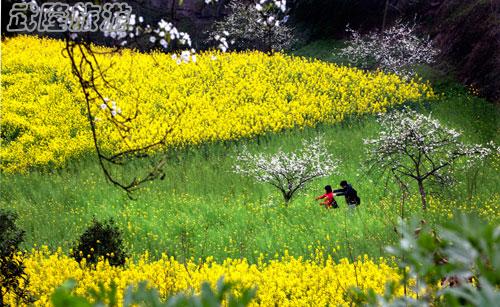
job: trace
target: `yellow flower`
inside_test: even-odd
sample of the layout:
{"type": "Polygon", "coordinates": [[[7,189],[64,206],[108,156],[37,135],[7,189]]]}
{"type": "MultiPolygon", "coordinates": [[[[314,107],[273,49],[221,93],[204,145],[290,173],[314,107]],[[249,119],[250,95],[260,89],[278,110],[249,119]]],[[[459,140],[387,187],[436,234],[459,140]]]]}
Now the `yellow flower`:
{"type": "MultiPolygon", "coordinates": [[[[252,137],[298,127],[313,127],[319,123],[335,123],[352,114],[369,114],[383,112],[389,107],[409,101],[429,98],[435,96],[430,86],[416,81],[406,82],[395,75],[378,72],[366,72],[353,68],[278,53],[273,55],[256,52],[216,54],[217,60],[212,59],[213,53],[201,53],[196,63],[177,65],[168,54],[155,53],[147,54],[126,50],[118,55],[98,55],[100,64],[107,68],[105,76],[119,91],[111,87],[103,87],[102,80],[96,81],[106,99],[97,99],[92,109],[98,137],[104,150],[108,152],[137,148],[163,140],[164,146],[182,146],[252,137]],[[134,117],[134,121],[126,122],[128,131],[124,136],[109,119],[134,117]]],[[[1,170],[8,172],[26,171],[31,168],[61,167],[70,159],[78,158],[94,149],[83,97],[77,81],[72,74],[68,59],[62,56],[63,41],[24,36],[6,39],[2,44],[2,130],[3,134],[0,152],[1,170]]],[[[158,147],[151,150],[162,150],[158,147]]]]}
{"type": "MultiPolygon", "coordinates": [[[[74,293],[87,296],[87,289],[92,288],[96,289],[99,283],[103,283],[108,289],[113,281],[117,286],[120,301],[127,286],[142,281],[148,281],[149,285],[158,289],[163,298],[173,293],[193,290],[198,293],[202,282],[207,281],[214,285],[222,275],[228,281],[237,283],[233,293],[239,293],[243,288],[257,287],[257,296],[252,305],[276,306],[346,305],[345,291],[354,285],[364,290],[371,288],[381,295],[384,291],[385,283],[389,281],[398,281],[401,277],[397,268],[381,257],[378,264],[367,256],[359,257],[353,263],[344,258],[335,261],[329,256],[325,261],[321,254],[316,255],[321,261],[305,260],[301,257],[296,258],[285,252],[283,258],[264,262],[261,257],[257,264],[251,264],[245,259],[227,259],[221,263],[215,262],[212,257],[196,263],[192,259],[183,264],[166,255],[157,260],[150,260],[147,252],[137,262],[127,260],[125,267],[114,267],[101,259],[94,268],[79,264],[74,259],[67,256],[59,249],[55,252],[50,252],[46,247],[24,256],[26,271],[30,278],[28,291],[40,299],[34,305],[39,306],[50,305],[50,296],[54,290],[67,279],[72,278],[79,281],[74,293]]],[[[10,293],[7,297],[7,303],[15,304],[15,299],[10,293]]],[[[403,289],[397,289],[399,295],[403,295],[403,289]]]]}

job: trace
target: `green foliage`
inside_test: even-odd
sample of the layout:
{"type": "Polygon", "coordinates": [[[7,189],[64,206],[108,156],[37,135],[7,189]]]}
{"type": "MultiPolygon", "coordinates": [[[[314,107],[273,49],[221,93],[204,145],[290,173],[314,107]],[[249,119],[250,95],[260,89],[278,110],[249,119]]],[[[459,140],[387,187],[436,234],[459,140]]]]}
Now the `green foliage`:
{"type": "Polygon", "coordinates": [[[100,257],[108,260],[109,264],[117,266],[124,265],[127,257],[123,245],[122,232],[115,224],[114,220],[110,219],[104,222],[100,222],[94,219],[91,226],[80,236],[79,240],[73,250],[72,256],[79,262],[85,258],[87,263],[97,263],[100,257]]]}
{"type": "Polygon", "coordinates": [[[203,283],[201,287],[201,292],[200,296],[183,294],[178,294],[168,299],[167,304],[162,306],[221,306],[224,301],[227,301],[227,307],[240,307],[247,306],[255,296],[256,292],[256,289],[243,289],[241,296],[234,296],[231,292],[231,290],[234,286],[234,284],[226,282],[221,278],[219,278],[215,292],[211,287],[209,283],[203,283]]]}
{"type": "Polygon", "coordinates": [[[28,279],[24,270],[25,268],[21,258],[17,255],[20,245],[23,241],[25,232],[17,227],[16,224],[17,214],[7,210],[0,208],[0,306],[3,306],[3,299],[7,292],[14,293],[19,302],[30,303],[32,300],[26,289],[28,283],[28,279]]]}
{"type": "Polygon", "coordinates": [[[125,307],[138,306],[163,307],[191,306],[194,307],[213,307],[222,306],[223,302],[226,302],[225,306],[232,307],[240,307],[247,306],[255,296],[256,289],[244,289],[240,296],[234,296],[231,291],[235,284],[225,282],[223,278],[219,278],[215,291],[211,287],[209,283],[203,283],[201,287],[201,293],[197,295],[180,294],[174,295],[164,301],[160,296],[156,289],[148,287],[146,282],[142,282],[135,286],[129,286],[124,295],[123,304],[118,304],[117,293],[117,287],[113,283],[108,290],[100,283],[98,291],[92,290],[87,291],[90,298],[71,294],[76,285],[75,280],[69,280],[55,290],[51,298],[54,306],[57,307],[74,306],[79,307],[94,307],[103,306],[116,307],[120,305],[125,307]]]}
{"type": "Polygon", "coordinates": [[[397,297],[394,291],[396,284],[388,284],[386,293],[382,296],[376,295],[373,291],[363,292],[358,289],[351,289],[351,298],[353,303],[375,306],[383,305],[406,306],[460,306],[464,305],[481,306],[495,306],[500,300],[500,226],[490,224],[473,217],[461,215],[458,219],[434,229],[422,221],[418,222],[402,223],[399,229],[401,236],[400,245],[390,248],[390,252],[399,258],[399,267],[407,273],[401,282],[402,286],[409,287],[412,281],[415,285],[413,290],[420,295],[416,298],[406,297],[397,297]]]}
{"type": "Polygon", "coordinates": [[[301,47],[293,52],[294,55],[307,57],[319,59],[323,61],[332,62],[343,65],[349,65],[349,60],[340,54],[340,50],[345,47],[345,43],[343,41],[333,40],[318,40],[306,45],[301,47]]]}
{"type": "Polygon", "coordinates": [[[72,296],[71,291],[75,288],[76,284],[76,280],[68,280],[55,290],[51,297],[52,304],[56,307],[62,307],[69,306],[78,307],[99,306],[98,302],[95,305],[89,302],[89,300],[81,296],[73,295],[72,296]]]}

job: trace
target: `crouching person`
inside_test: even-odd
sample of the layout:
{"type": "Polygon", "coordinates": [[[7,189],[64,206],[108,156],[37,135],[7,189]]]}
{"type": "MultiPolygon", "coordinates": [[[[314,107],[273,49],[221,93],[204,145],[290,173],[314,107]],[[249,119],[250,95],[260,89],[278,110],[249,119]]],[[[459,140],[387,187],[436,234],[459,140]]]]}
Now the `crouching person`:
{"type": "Polygon", "coordinates": [[[346,183],[348,182],[344,180],[342,181],[341,181],[340,185],[342,189],[334,190],[334,192],[333,190],[334,196],[345,196],[346,201],[348,206],[352,208],[357,207],[360,203],[360,199],[357,195],[357,191],[351,186],[353,185],[346,183]]]}
{"type": "Polygon", "coordinates": [[[333,193],[332,188],[330,185],[326,185],[328,186],[325,186],[325,194],[322,195],[317,197],[316,200],[325,199],[324,202],[320,203],[320,205],[324,205],[326,209],[334,208],[338,208],[338,205],[334,198],[334,194],[333,193]]]}

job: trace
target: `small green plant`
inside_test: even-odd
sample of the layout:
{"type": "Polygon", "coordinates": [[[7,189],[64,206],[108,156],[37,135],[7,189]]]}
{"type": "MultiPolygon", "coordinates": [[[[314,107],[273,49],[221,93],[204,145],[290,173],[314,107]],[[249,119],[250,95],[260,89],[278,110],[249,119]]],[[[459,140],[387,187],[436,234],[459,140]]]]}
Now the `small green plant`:
{"type": "MultiPolygon", "coordinates": [[[[183,306],[198,306],[211,307],[222,306],[224,301],[228,307],[240,307],[247,306],[255,296],[256,289],[243,289],[240,296],[237,297],[230,293],[235,284],[225,282],[223,278],[219,278],[215,291],[211,287],[209,283],[203,283],[201,287],[201,293],[197,295],[179,294],[172,296],[163,302],[157,290],[149,287],[146,282],[142,282],[135,286],[129,286],[125,292],[123,302],[123,307],[136,306],[168,307],[183,306]]],[[[88,295],[90,299],[85,297],[71,294],[76,285],[76,281],[69,280],[56,289],[51,298],[52,302],[55,307],[75,306],[82,307],[105,306],[114,307],[118,306],[117,293],[117,287],[113,283],[108,290],[101,283],[98,290],[89,290],[88,295]]]]}
{"type": "Polygon", "coordinates": [[[92,225],[80,236],[79,240],[73,250],[72,255],[79,263],[85,258],[87,263],[97,263],[100,258],[107,260],[111,265],[118,266],[124,265],[127,257],[127,255],[124,250],[121,230],[116,226],[113,219],[102,222],[100,222],[94,219],[92,225]]]}
{"type": "Polygon", "coordinates": [[[17,227],[16,224],[17,214],[0,208],[0,306],[4,306],[4,298],[7,293],[14,293],[19,303],[31,303],[33,300],[26,288],[28,284],[28,277],[24,271],[25,267],[21,257],[18,257],[19,246],[23,241],[25,232],[17,227]]]}

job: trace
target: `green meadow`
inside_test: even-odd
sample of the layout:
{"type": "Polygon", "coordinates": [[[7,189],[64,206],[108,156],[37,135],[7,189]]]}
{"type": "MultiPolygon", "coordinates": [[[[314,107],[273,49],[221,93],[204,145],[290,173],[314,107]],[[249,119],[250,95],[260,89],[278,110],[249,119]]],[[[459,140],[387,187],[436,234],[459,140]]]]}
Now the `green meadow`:
{"type": "MultiPolygon", "coordinates": [[[[164,253],[180,259],[213,257],[218,260],[244,257],[253,262],[263,255],[267,259],[281,255],[287,250],[290,254],[311,257],[320,249],[336,258],[368,254],[374,257],[385,256],[384,246],[395,242],[398,238],[394,228],[401,213],[400,193],[394,183],[367,171],[365,163],[366,155],[363,139],[375,136],[379,129],[375,116],[353,117],[335,125],[320,125],[314,128],[292,130],[263,136],[252,140],[210,144],[170,151],[164,180],[152,182],[135,193],[133,199],[107,182],[92,153],[81,160],[70,162],[66,167],[49,172],[33,171],[28,174],[1,175],[0,205],[15,210],[19,215],[19,226],[26,230],[25,250],[45,245],[53,250],[59,247],[68,252],[78,237],[90,224],[93,218],[100,220],[113,218],[123,231],[127,251],[136,258],[146,251],[156,257],[164,253]],[[309,139],[319,134],[324,135],[328,142],[327,150],[342,162],[336,174],[315,181],[299,192],[289,205],[285,207],[281,194],[270,185],[255,182],[232,172],[236,155],[244,144],[252,151],[273,153],[279,149],[291,151],[299,147],[303,139],[309,139]],[[348,209],[343,198],[336,199],[341,207],[336,210],[325,210],[313,198],[323,193],[323,187],[328,184],[336,187],[342,179],[348,180],[357,190],[363,203],[355,210],[348,209]]],[[[500,190],[499,160],[490,160],[457,175],[456,183],[451,187],[444,188],[429,186],[430,210],[422,212],[416,192],[405,203],[404,214],[416,216],[432,223],[452,218],[459,206],[466,207],[469,212],[491,221],[499,222],[498,206],[500,190]]],[[[439,96],[433,101],[410,106],[424,113],[430,113],[448,126],[463,131],[464,141],[472,143],[500,142],[498,107],[472,95],[452,82],[442,83],[433,81],[439,96]]],[[[139,171],[145,164],[139,163],[121,171],[127,174],[139,171]]]]}

